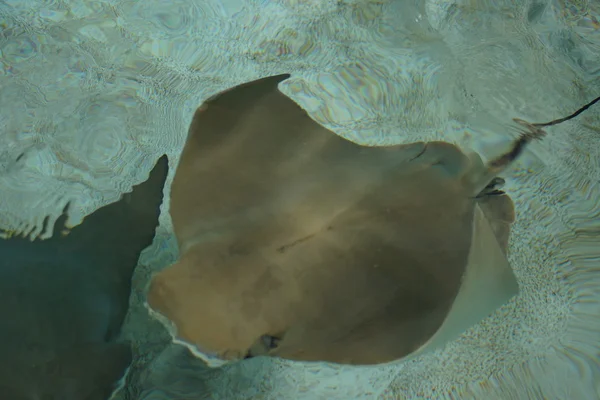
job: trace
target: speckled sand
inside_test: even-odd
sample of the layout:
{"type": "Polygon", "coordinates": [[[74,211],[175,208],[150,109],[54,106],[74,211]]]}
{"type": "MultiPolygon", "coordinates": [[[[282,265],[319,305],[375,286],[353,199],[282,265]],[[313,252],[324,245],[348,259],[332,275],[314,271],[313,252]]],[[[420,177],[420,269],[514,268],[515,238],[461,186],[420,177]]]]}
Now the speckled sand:
{"type": "MultiPolygon", "coordinates": [[[[341,135],[362,143],[401,143],[426,139],[443,139],[491,156],[517,135],[510,122],[513,117],[543,121],[565,116],[600,93],[600,8],[594,0],[574,2],[564,9],[561,0],[542,2],[504,1],[286,0],[71,1],[55,2],[8,0],[0,4],[0,227],[21,231],[36,230],[46,215],[56,216],[70,198],[78,205],[73,223],[146,178],[155,160],[164,152],[176,163],[194,109],[207,97],[223,89],[270,74],[290,72],[293,77],[281,89],[308,110],[312,117],[341,135]],[[24,151],[26,157],[15,163],[16,156],[24,151]]],[[[519,296],[443,350],[409,362],[366,368],[296,363],[258,358],[220,370],[208,370],[183,350],[168,345],[168,335],[143,309],[144,291],[151,273],[170,264],[178,255],[165,206],[155,244],[143,253],[135,279],[135,291],[124,335],[134,340],[139,357],[118,399],[172,399],[176,398],[253,399],[584,399],[599,399],[600,262],[600,105],[571,122],[549,129],[547,139],[532,146],[508,175],[506,188],[518,207],[509,257],[522,288],[519,296]]]]}

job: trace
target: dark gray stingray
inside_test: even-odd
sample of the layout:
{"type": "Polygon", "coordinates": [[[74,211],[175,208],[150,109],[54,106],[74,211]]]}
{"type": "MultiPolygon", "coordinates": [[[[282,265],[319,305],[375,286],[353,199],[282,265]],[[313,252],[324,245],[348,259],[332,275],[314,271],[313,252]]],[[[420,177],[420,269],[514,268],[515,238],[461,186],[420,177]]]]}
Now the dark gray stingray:
{"type": "Polygon", "coordinates": [[[150,245],[154,237],[163,198],[163,188],[168,170],[168,160],[164,155],[152,170],[147,181],[136,186],[118,201],[98,209],[65,235],[66,209],[55,225],[53,235],[50,239],[31,241],[17,236],[0,241],[0,399],[15,400],[107,400],[130,364],[132,356],[130,345],[116,341],[128,308],[131,286],[131,278],[142,250],[150,245]]]}
{"type": "Polygon", "coordinates": [[[464,154],[457,146],[444,142],[416,143],[383,147],[362,146],[342,138],[312,120],[302,108],[278,90],[278,84],[290,76],[280,75],[241,85],[210,98],[197,110],[174,178],[170,210],[181,253],[177,263],[154,276],[147,301],[151,310],[171,328],[173,336],[208,359],[234,360],[263,354],[297,360],[324,361],[354,364],[371,364],[391,361],[443,345],[491,313],[517,293],[517,284],[506,258],[508,237],[514,217],[513,201],[499,188],[504,181],[495,177],[515,159],[529,141],[544,134],[537,131],[522,134],[505,153],[485,164],[477,154],[464,154]]]}

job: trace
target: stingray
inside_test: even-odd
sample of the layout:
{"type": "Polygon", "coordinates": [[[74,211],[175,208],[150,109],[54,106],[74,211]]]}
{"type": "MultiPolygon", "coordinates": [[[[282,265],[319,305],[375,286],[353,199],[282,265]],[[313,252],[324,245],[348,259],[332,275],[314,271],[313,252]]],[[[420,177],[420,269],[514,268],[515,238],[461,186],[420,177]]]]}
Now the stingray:
{"type": "Polygon", "coordinates": [[[486,163],[477,153],[464,153],[456,145],[439,141],[387,146],[364,146],[345,139],[315,122],[299,105],[279,91],[278,84],[291,76],[284,74],[242,84],[209,98],[196,110],[172,185],[170,211],[180,251],[178,262],[154,275],[147,294],[147,308],[168,327],[176,342],[183,343],[208,362],[217,364],[257,356],[269,356],[301,361],[321,361],[346,364],[372,364],[385,363],[439,348],[494,312],[518,293],[518,285],[507,259],[508,238],[515,215],[513,201],[500,189],[505,180],[497,176],[523,151],[524,145],[546,133],[530,125],[505,151],[486,163]]]}
{"type": "Polygon", "coordinates": [[[147,181],[134,187],[132,192],[124,194],[119,201],[105,206],[86,217],[81,224],[66,232],[68,205],[53,227],[53,235],[50,239],[33,241],[19,236],[0,240],[0,398],[14,400],[107,400],[120,384],[132,360],[132,351],[129,344],[119,340],[120,330],[128,309],[132,275],[142,250],[150,245],[154,237],[163,196],[163,188],[168,170],[168,159],[164,155],[154,167],[147,181]]]}

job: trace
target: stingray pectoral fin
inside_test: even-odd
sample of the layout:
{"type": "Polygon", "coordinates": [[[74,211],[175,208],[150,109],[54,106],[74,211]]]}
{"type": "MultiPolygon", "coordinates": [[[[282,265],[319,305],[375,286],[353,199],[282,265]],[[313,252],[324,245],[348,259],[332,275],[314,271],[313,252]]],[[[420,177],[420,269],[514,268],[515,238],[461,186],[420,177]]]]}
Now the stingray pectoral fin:
{"type": "Polygon", "coordinates": [[[416,355],[442,347],[449,342],[456,339],[469,328],[491,315],[494,311],[507,302],[518,293],[518,284],[506,257],[500,246],[492,229],[480,207],[476,205],[473,229],[473,239],[468,259],[468,263],[459,292],[452,305],[447,317],[435,335],[412,355],[416,355]]]}
{"type": "MultiPolygon", "coordinates": [[[[317,123],[296,103],[278,89],[278,84],[286,79],[289,75],[279,75],[241,85],[215,95],[200,106],[194,116],[171,187],[170,212],[176,237],[183,252],[200,237],[209,237],[221,229],[230,230],[233,220],[245,224],[248,218],[239,218],[252,208],[255,216],[277,203],[281,206],[300,201],[292,192],[315,190],[326,178],[339,187],[347,187],[352,172],[358,170],[362,177],[374,170],[378,172],[384,169],[373,153],[381,154],[381,151],[370,151],[368,156],[364,156],[364,148],[339,136],[317,123]],[[319,180],[312,179],[313,174],[319,174],[319,180]]],[[[388,165],[393,156],[387,155],[388,165]]]]}
{"type": "Polygon", "coordinates": [[[506,194],[502,194],[498,195],[485,195],[477,199],[477,203],[481,208],[493,231],[503,252],[506,254],[508,250],[509,237],[512,224],[515,220],[515,212],[514,205],[510,197],[506,194]]]}
{"type": "MultiPolygon", "coordinates": [[[[218,357],[224,359],[243,358],[255,339],[267,329],[266,322],[259,319],[250,321],[244,313],[257,306],[255,298],[248,298],[247,302],[243,301],[241,295],[260,275],[251,257],[246,257],[245,269],[237,270],[225,264],[211,265],[214,260],[211,247],[191,248],[181,257],[179,261],[154,275],[147,294],[147,303],[152,315],[165,325],[179,342],[186,343],[191,350],[196,349],[197,355],[209,362],[211,358],[218,357]]],[[[227,260],[233,264],[231,257],[227,260]]]]}
{"type": "MultiPolygon", "coordinates": [[[[264,101],[269,102],[268,98],[279,93],[278,84],[289,78],[289,74],[280,75],[267,77],[239,85],[220,92],[205,100],[197,110],[191,124],[188,139],[195,146],[206,148],[220,144],[229,139],[229,135],[225,134],[238,124],[245,114],[253,110],[264,101]]],[[[281,93],[281,99],[285,102],[285,97],[281,93]]]]}
{"type": "Polygon", "coordinates": [[[203,104],[219,105],[222,103],[228,104],[230,106],[248,106],[258,99],[265,95],[269,94],[278,88],[278,84],[289,78],[291,74],[282,74],[278,75],[266,77],[253,81],[241,84],[220,92],[208,98],[203,104]]]}

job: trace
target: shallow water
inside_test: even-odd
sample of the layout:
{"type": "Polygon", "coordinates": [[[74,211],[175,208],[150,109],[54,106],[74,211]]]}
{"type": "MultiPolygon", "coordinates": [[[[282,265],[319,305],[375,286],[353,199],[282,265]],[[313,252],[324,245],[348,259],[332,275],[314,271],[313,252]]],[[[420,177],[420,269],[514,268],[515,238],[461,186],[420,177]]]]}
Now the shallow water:
{"type": "MultiPolygon", "coordinates": [[[[364,144],[400,143],[439,138],[492,157],[517,135],[512,117],[539,122],[565,116],[600,94],[600,7],[596,1],[530,1],[282,0],[272,1],[212,0],[67,2],[6,0],[0,6],[0,228],[37,233],[46,214],[56,218],[69,199],[77,205],[73,223],[146,178],[156,159],[164,153],[177,162],[194,109],[207,97],[226,88],[267,75],[290,72],[293,78],[281,88],[320,122],[341,135],[364,144]]],[[[158,323],[150,319],[141,304],[150,273],[171,264],[178,255],[169,219],[165,212],[154,245],[141,256],[125,336],[135,340],[139,358],[125,389],[133,399],[168,399],[191,393],[217,398],[372,399],[377,398],[600,399],[600,345],[598,341],[600,302],[600,109],[599,104],[572,121],[548,129],[548,137],[532,145],[507,175],[506,189],[516,203],[517,211],[509,255],[522,291],[518,297],[444,349],[411,361],[376,367],[342,367],[258,359],[219,371],[206,370],[185,352],[171,348],[155,359],[170,340],[158,323]]]]}

